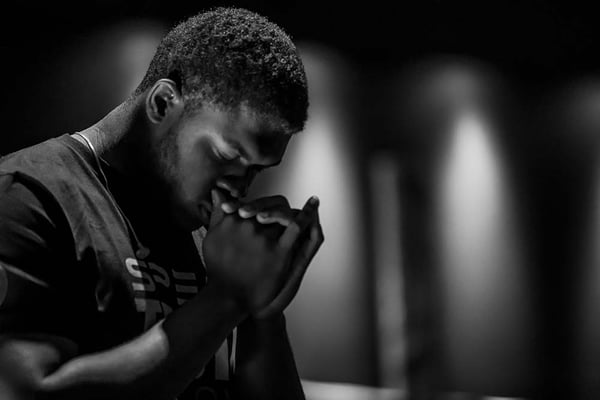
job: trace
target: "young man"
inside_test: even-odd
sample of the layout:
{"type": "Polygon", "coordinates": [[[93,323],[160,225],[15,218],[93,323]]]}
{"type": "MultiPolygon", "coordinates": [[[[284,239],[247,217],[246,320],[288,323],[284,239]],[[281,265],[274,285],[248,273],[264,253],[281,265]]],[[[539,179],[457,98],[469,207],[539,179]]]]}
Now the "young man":
{"type": "Polygon", "coordinates": [[[246,202],[241,200],[256,173],[280,162],[291,136],[303,128],[307,110],[306,76],[295,46],[281,28],[246,10],[220,8],[196,16],[175,27],[162,41],[143,81],[130,98],[93,126],[72,135],[64,135],[5,157],[0,163],[0,391],[2,399],[174,399],[299,399],[304,398],[285,330],[283,311],[295,295],[307,266],[323,241],[318,215],[318,199],[310,198],[302,210],[291,210],[285,198],[278,196],[246,202]]]}

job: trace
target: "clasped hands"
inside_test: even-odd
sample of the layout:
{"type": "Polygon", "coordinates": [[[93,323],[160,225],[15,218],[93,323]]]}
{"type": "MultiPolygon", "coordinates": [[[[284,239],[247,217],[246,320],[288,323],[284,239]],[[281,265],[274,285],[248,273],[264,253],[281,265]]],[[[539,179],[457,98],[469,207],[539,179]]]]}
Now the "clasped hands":
{"type": "Polygon", "coordinates": [[[214,189],[212,193],[213,209],[211,218],[203,244],[203,250],[209,281],[220,286],[227,294],[234,298],[243,309],[256,318],[266,318],[284,310],[297,293],[303,277],[308,266],[324,240],[318,213],[319,201],[315,196],[308,199],[302,209],[291,209],[287,200],[282,196],[265,197],[244,203],[237,201],[226,201],[222,193],[214,189]]]}

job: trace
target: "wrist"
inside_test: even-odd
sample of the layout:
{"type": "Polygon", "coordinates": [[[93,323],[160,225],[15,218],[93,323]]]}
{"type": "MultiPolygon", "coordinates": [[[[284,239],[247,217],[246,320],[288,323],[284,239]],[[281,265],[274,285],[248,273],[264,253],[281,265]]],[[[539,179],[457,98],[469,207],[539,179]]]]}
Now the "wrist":
{"type": "Polygon", "coordinates": [[[266,317],[259,317],[253,314],[251,314],[245,319],[244,323],[252,324],[253,325],[266,328],[278,328],[285,327],[286,322],[285,317],[283,311],[279,311],[266,317]]]}
{"type": "Polygon", "coordinates": [[[209,280],[205,286],[201,291],[206,297],[210,298],[212,303],[214,303],[219,312],[232,315],[241,321],[245,320],[249,314],[248,308],[244,301],[231,290],[213,281],[209,280]]]}
{"type": "Polygon", "coordinates": [[[286,334],[286,321],[283,312],[279,312],[267,318],[257,318],[251,315],[250,315],[238,326],[240,334],[249,339],[256,344],[263,342],[269,342],[274,337],[278,337],[286,334]]]}
{"type": "Polygon", "coordinates": [[[187,301],[184,305],[170,313],[165,319],[164,326],[169,329],[173,328],[177,331],[184,331],[193,336],[207,328],[207,321],[211,321],[211,325],[219,330],[222,328],[225,334],[229,332],[247,318],[248,313],[242,308],[238,302],[224,291],[218,285],[207,283],[196,296],[187,301]]]}
{"type": "Polygon", "coordinates": [[[268,286],[266,287],[259,282],[254,284],[255,287],[245,287],[251,285],[245,284],[232,284],[220,279],[213,279],[209,276],[204,290],[208,289],[210,293],[219,298],[226,304],[230,304],[241,313],[244,313],[244,318],[257,314],[259,310],[265,308],[270,298],[264,295],[271,290],[268,286]]]}

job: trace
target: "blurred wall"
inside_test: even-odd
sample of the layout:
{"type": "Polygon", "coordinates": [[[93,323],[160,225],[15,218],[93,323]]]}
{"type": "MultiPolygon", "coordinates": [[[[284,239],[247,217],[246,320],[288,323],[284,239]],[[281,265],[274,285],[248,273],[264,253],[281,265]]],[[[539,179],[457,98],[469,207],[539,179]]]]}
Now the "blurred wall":
{"type": "Polygon", "coordinates": [[[418,399],[459,393],[544,399],[594,399],[600,394],[597,366],[600,355],[598,351],[597,218],[597,171],[599,150],[597,77],[592,76],[549,87],[541,93],[508,82],[493,68],[474,59],[446,57],[426,59],[397,72],[395,84],[388,84],[389,116],[396,110],[398,117],[392,119],[398,136],[388,141],[396,148],[400,166],[403,263],[407,296],[408,383],[412,397],[418,399]]]}
{"type": "Polygon", "coordinates": [[[0,140],[0,154],[4,154],[58,135],[82,130],[98,120],[124,100],[140,81],[160,39],[166,31],[165,26],[159,21],[133,19],[90,29],[74,37],[68,37],[61,41],[54,41],[51,36],[36,38],[28,46],[26,41],[16,48],[14,57],[27,62],[4,65],[8,69],[5,73],[15,78],[6,82],[5,87],[13,96],[2,111],[7,132],[0,140]]]}

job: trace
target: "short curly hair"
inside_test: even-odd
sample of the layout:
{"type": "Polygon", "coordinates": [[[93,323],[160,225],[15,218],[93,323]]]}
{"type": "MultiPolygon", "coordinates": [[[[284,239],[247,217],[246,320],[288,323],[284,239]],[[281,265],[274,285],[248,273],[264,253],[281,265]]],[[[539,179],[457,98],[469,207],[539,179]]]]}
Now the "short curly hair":
{"type": "Polygon", "coordinates": [[[135,91],[134,96],[140,95],[160,79],[169,78],[175,81],[186,102],[186,111],[191,111],[207,103],[231,109],[245,104],[254,112],[274,118],[286,125],[286,129],[295,132],[303,129],[307,117],[308,101],[306,75],[297,49],[290,38],[280,27],[259,15],[244,9],[218,7],[196,15],[177,25],[163,38],[142,81],[135,91]]]}

